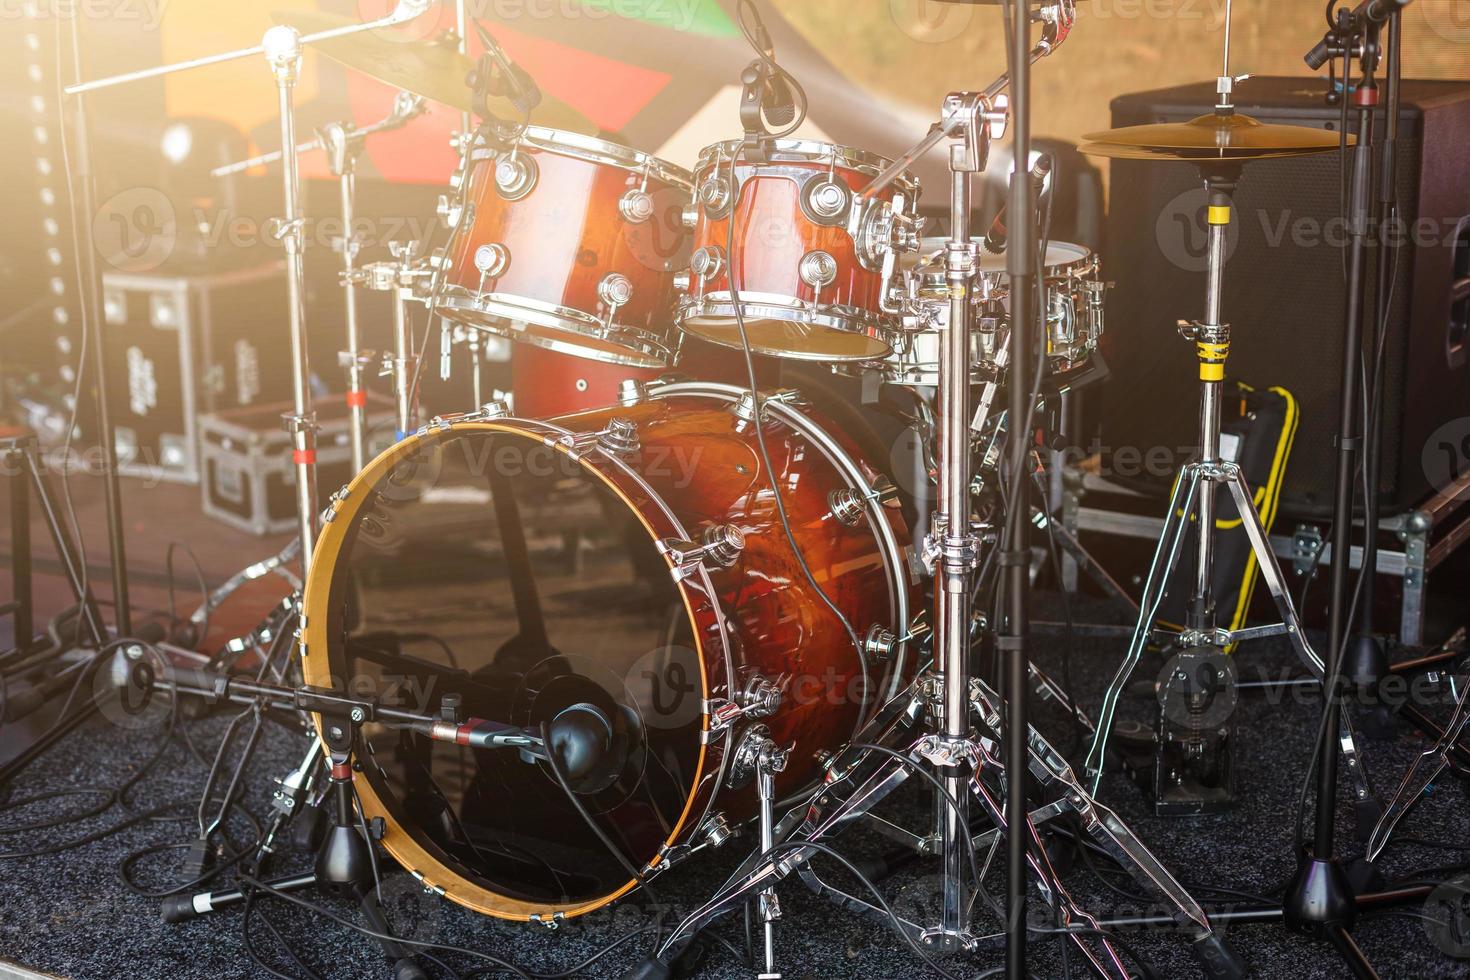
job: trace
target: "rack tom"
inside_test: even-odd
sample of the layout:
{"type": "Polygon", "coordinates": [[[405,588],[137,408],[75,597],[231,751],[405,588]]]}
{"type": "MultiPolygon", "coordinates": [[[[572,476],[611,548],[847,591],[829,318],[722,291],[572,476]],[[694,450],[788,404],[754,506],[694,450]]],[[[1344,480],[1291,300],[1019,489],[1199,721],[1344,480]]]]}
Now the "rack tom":
{"type": "Polygon", "coordinates": [[[457,203],[441,209],[454,228],[437,297],[438,311],[452,321],[559,352],[637,368],[662,368],[671,365],[674,353],[672,319],[676,304],[675,272],[687,264],[689,235],[679,221],[692,189],[690,174],[650,155],[594,137],[532,126],[511,138],[480,130],[460,172],[457,203]]]}
{"type": "Polygon", "coordinates": [[[888,256],[916,244],[918,180],[906,173],[867,203],[857,195],[890,161],[859,149],[802,139],[766,139],[754,153],[737,140],[715,144],[703,150],[695,174],[697,200],[686,213],[686,224],[694,233],[686,294],[677,320],[682,331],[728,347],[743,348],[733,296],[738,293],[746,338],[752,351],[772,356],[832,362],[862,361],[885,357],[898,341],[903,327],[898,312],[884,301],[895,267],[888,256]]]}

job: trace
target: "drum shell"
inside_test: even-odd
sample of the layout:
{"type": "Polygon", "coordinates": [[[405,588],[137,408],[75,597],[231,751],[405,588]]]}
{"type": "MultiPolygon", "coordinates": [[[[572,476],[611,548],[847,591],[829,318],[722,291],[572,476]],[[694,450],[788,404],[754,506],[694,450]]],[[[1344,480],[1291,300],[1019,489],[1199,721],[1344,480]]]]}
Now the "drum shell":
{"type": "MultiPolygon", "coordinates": [[[[557,149],[554,133],[546,142],[523,142],[514,150],[534,163],[537,178],[530,192],[515,200],[507,199],[497,187],[494,175],[497,162],[507,151],[478,147],[467,166],[459,223],[447,254],[446,283],[473,296],[482,289],[482,277],[474,259],[481,246],[501,245],[510,257],[502,275],[484,278],[483,290],[550,314],[566,310],[597,321],[606,321],[610,309],[599,293],[599,285],[610,273],[625,276],[632,285],[631,298],[612,313],[613,323],[667,342],[673,333],[671,319],[676,305],[675,272],[688,264],[689,237],[679,218],[691,191],[681,179],[665,179],[671,169],[663,165],[645,169],[587,158],[557,149]],[[654,201],[654,216],[636,223],[623,216],[618,204],[627,192],[644,187],[654,201]]],[[[450,305],[441,311],[451,318],[464,317],[450,305]]],[[[506,333],[513,336],[514,324],[506,324],[506,333]]],[[[474,316],[470,323],[494,317],[474,316]]],[[[575,335],[564,341],[575,345],[575,335]]]]}
{"type": "MultiPolygon", "coordinates": [[[[733,269],[738,290],[743,294],[784,297],[805,304],[841,305],[879,315],[882,279],[880,270],[866,268],[859,260],[853,238],[844,225],[820,225],[804,213],[799,202],[800,188],[786,171],[799,171],[820,178],[829,168],[821,163],[783,162],[779,171],[742,162],[734,167],[740,180],[740,196],[729,216],[712,218],[701,208],[693,239],[693,248],[709,246],[725,253],[732,218],[735,222],[736,236],[723,271],[701,284],[703,293],[728,293],[733,269]],[[837,261],[836,281],[818,291],[802,279],[798,269],[803,255],[818,250],[827,252],[837,261]]],[[[860,172],[838,166],[833,175],[856,194],[871,178],[860,172]]],[[[708,170],[696,175],[696,184],[711,174],[708,170]]],[[[691,292],[701,291],[701,285],[692,278],[691,292]]],[[[728,175],[729,164],[719,164],[720,171],[728,175]]],[[[891,201],[891,191],[880,197],[891,201]]]]}
{"type": "MultiPolygon", "coordinates": [[[[711,687],[708,697],[734,699],[749,677],[789,678],[783,705],[775,715],[760,720],[779,746],[792,748],[787,769],[777,777],[778,794],[792,792],[816,778],[825,752],[835,751],[852,736],[859,706],[853,682],[861,663],[845,630],[807,581],[770,498],[753,424],[734,420],[728,407],[709,409],[673,395],[650,404],[589,412],[556,421],[578,431],[597,430],[615,416],[635,419],[643,431],[656,434],[641,450],[647,460],[664,451],[675,465],[651,465],[644,476],[688,529],[714,521],[737,524],[746,534],[739,565],[709,572],[721,610],[729,611],[735,690],[717,681],[724,673],[719,647],[711,645],[702,650],[711,687]],[[725,477],[686,481],[684,463],[725,477]],[[695,448],[698,458],[672,456],[680,446],[695,448]],[[731,425],[723,435],[710,436],[723,425],[731,425]]],[[[806,439],[783,436],[784,426],[767,419],[764,433],[773,466],[785,476],[782,497],[798,550],[861,640],[874,624],[891,629],[895,612],[877,614],[891,606],[887,586],[903,590],[910,611],[916,586],[901,555],[896,566],[885,568],[878,541],[867,529],[843,526],[831,511],[830,494],[850,485],[831,467],[819,461],[806,439]]],[[[733,822],[755,816],[754,791],[719,792],[719,807],[733,822]]],[[[881,479],[849,442],[806,407],[801,412],[818,425],[863,471],[870,486],[881,479]]],[[[880,509],[901,550],[911,547],[910,534],[895,500],[880,509]]],[[[732,741],[712,741],[709,768],[717,767],[732,741]]],[[[873,696],[888,686],[883,664],[873,663],[873,696]]],[[[711,782],[701,791],[711,797],[719,787],[711,782]]]]}
{"type": "MultiPolygon", "coordinates": [[[[733,412],[740,390],[731,386],[695,383],[665,386],[648,402],[568,416],[549,423],[508,420],[457,423],[412,438],[432,440],[465,428],[516,433],[574,455],[616,490],[655,540],[693,536],[710,523],[736,522],[746,533],[739,563],[731,568],[710,567],[682,587],[698,643],[705,709],[735,698],[754,675],[783,680],[787,690],[779,711],[758,721],[779,745],[791,749],[789,765],[777,780],[778,792],[788,793],[816,779],[826,753],[837,750],[849,737],[860,713],[851,680],[859,674],[859,659],[846,633],[805,580],[775,515],[751,424],[733,412]],[[642,445],[629,460],[589,449],[590,438],[615,416],[635,422],[642,445]]],[[[842,524],[831,511],[828,494],[852,483],[809,435],[767,415],[764,432],[773,464],[783,477],[783,496],[794,535],[814,573],[861,637],[872,624],[903,633],[916,584],[907,562],[908,532],[896,504],[873,505],[868,519],[855,527],[842,524]],[[879,531],[894,544],[885,549],[879,531]]],[[[360,501],[411,447],[402,442],[375,461],[333,505],[335,518],[324,525],[308,585],[305,672],[308,683],[323,683],[333,675],[331,637],[342,628],[320,599],[332,591],[333,566],[360,501]]],[[[366,782],[360,788],[368,815],[388,817],[384,846],[452,899],[484,913],[519,920],[542,914],[576,915],[601,907],[629,890],[633,883],[594,901],[538,908],[487,893],[423,851],[366,782]]],[[[665,846],[693,843],[704,817],[715,807],[733,824],[754,816],[757,806],[752,789],[727,787],[729,755],[750,723],[739,722],[708,739],[684,815],[665,846]]],[[[874,666],[875,698],[910,672],[906,659],[874,666]],[[886,669],[892,677],[885,684],[875,675],[886,669]]],[[[852,452],[843,438],[823,428],[822,435],[871,484],[879,475],[852,452]]],[[[664,853],[633,856],[657,865],[664,853]]]]}

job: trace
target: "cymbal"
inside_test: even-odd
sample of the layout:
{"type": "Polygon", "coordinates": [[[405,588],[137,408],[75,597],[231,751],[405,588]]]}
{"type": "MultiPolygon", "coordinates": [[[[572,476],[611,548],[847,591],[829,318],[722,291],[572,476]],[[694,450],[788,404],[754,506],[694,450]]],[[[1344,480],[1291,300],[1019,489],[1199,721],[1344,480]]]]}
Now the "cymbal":
{"type": "MultiPolygon", "coordinates": [[[[1329,152],[1339,148],[1339,134],[1308,127],[1262,123],[1250,116],[1237,113],[1226,115],[1209,113],[1181,123],[1139,125],[1085,134],[1080,150],[1088,154],[1113,158],[1194,161],[1241,161],[1329,152]]],[[[1349,134],[1348,144],[1352,145],[1356,139],[1349,134]]]]}
{"type": "MultiPolygon", "coordinates": [[[[399,39],[388,29],[370,30],[314,42],[309,48],[393,87],[405,90],[464,112],[473,112],[472,91],[466,79],[476,66],[475,60],[459,53],[450,36],[424,39],[399,39]]],[[[599,127],[569,105],[543,92],[541,101],[530,115],[534,124],[593,136],[599,127]]],[[[361,24],[352,18],[308,10],[273,11],[275,22],[291,25],[304,35],[361,24]]],[[[492,96],[486,99],[487,108],[495,117],[507,121],[519,121],[522,115],[508,99],[492,96]]]]}

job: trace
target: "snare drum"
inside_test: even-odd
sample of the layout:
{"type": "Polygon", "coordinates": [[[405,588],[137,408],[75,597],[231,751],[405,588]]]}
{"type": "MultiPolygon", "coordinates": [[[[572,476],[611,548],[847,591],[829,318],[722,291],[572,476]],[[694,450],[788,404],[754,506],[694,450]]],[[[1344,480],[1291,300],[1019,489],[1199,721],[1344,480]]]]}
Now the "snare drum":
{"type": "MultiPolygon", "coordinates": [[[[1103,283],[1099,278],[1099,258],[1085,246],[1063,242],[1049,242],[1044,266],[1048,353],[1053,369],[1060,372],[1076,367],[1090,356],[1103,332],[1103,283]]],[[[950,314],[943,256],[946,238],[926,238],[905,271],[910,287],[911,313],[909,326],[890,354],[873,367],[887,383],[920,387],[938,386],[941,336],[950,314]]],[[[972,383],[979,384],[995,378],[994,358],[1007,336],[1004,318],[1010,299],[1005,257],[982,250],[978,253],[971,326],[970,362],[972,383]]],[[[843,373],[863,373],[856,365],[843,373]]]]}
{"type": "Polygon", "coordinates": [[[766,139],[757,154],[743,149],[740,141],[721,142],[703,150],[696,171],[696,202],[686,213],[686,224],[694,234],[687,292],[677,318],[683,331],[728,347],[742,348],[729,281],[733,271],[750,350],[772,356],[833,362],[872,360],[886,356],[897,342],[902,326],[896,311],[884,308],[886,254],[916,244],[918,181],[908,173],[900,177],[870,202],[860,203],[856,196],[890,161],[854,148],[800,139],[766,139]],[[734,221],[733,255],[726,254],[734,221]]]}
{"type": "Polygon", "coordinates": [[[630,367],[663,368],[672,364],[674,349],[671,323],[676,304],[675,272],[687,264],[688,234],[679,221],[692,187],[689,173],[647,154],[589,136],[530,126],[518,138],[503,140],[484,129],[477,135],[460,176],[458,203],[442,210],[454,229],[437,298],[439,312],[453,321],[552,350],[630,367]]]}

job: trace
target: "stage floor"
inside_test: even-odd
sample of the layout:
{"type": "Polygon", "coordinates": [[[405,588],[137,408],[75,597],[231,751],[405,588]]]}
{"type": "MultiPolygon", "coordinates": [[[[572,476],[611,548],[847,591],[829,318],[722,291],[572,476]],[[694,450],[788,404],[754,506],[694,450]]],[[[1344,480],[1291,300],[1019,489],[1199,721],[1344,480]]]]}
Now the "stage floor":
{"type": "MultiPolygon", "coordinates": [[[[61,978],[266,976],[246,955],[239,909],[173,926],[158,921],[159,900],[130,892],[119,876],[119,864],[130,852],[186,841],[206,767],[182,742],[186,733],[204,758],[211,758],[231,712],[183,723],[171,738],[159,726],[136,731],[100,719],[68,737],[12,786],[0,829],[77,812],[93,800],[72,795],[13,809],[16,802],[55,790],[117,786],[167,741],[162,762],[130,793],[131,804],[52,828],[0,835],[0,959],[61,978]],[[64,844],[124,824],[127,828],[86,844],[36,856],[15,855],[64,844]],[[188,820],[160,822],[139,814],[173,803],[188,820]]],[[[1291,821],[1319,711],[1316,697],[1247,693],[1234,714],[1239,803],[1228,815],[1189,819],[1150,817],[1136,788],[1121,773],[1105,777],[1102,796],[1205,905],[1217,907],[1243,901],[1199,886],[1261,893],[1284,881],[1293,868],[1291,821]]],[[[385,895],[394,926],[414,939],[460,946],[512,961],[528,972],[564,971],[630,931],[653,928],[660,904],[687,911],[709,895],[753,844],[749,831],[713,853],[701,855],[655,880],[656,895],[644,893],[556,930],[499,923],[427,895],[389,862],[385,895]]],[[[170,539],[190,542],[212,587],[246,563],[273,554],[285,540],[244,536],[198,515],[196,487],[126,487],[135,605],[152,616],[168,608],[163,552],[170,539]]],[[[781,887],[780,965],[787,977],[923,977],[925,968],[890,930],[852,913],[836,910],[793,880],[781,887]]],[[[268,918],[311,970],[328,978],[390,975],[373,943],[311,911],[264,899],[253,912],[249,933],[264,960],[286,976],[309,976],[303,965],[292,963],[263,921],[268,918]]],[[[1390,879],[1470,859],[1470,800],[1454,778],[1446,778],[1406,819],[1383,864],[1390,879]]],[[[1385,977],[1445,978],[1470,976],[1470,964],[1445,957],[1425,929],[1423,904],[1363,918],[1355,935],[1385,977]]],[[[1316,980],[1347,975],[1330,948],[1271,926],[1232,926],[1222,930],[1256,977],[1316,980]]],[[[248,774],[246,808],[264,817],[273,780],[297,762],[304,743],[300,734],[271,724],[248,774]]],[[[1099,917],[1154,912],[1127,881],[1111,880],[1116,892],[1080,862],[1063,876],[1083,906],[1099,917]]],[[[1121,641],[1078,638],[1073,642],[1071,672],[1083,706],[1093,708],[1123,649],[1121,641]]],[[[884,891],[899,913],[923,917],[934,911],[938,881],[934,861],[918,861],[889,878],[884,891]]],[[[1388,795],[1423,741],[1405,725],[1386,738],[1364,742],[1377,793],[1388,795]]],[[[1200,976],[1185,940],[1163,932],[1124,937],[1166,979],[1200,976]]],[[[106,552],[95,481],[77,480],[75,490],[95,580],[106,595],[106,552]]],[[[1273,644],[1258,644],[1241,651],[1242,677],[1275,676],[1296,666],[1293,655],[1273,644]]],[[[165,848],[138,862],[137,877],[160,891],[178,876],[182,847],[165,848]]],[[[650,933],[626,943],[579,975],[614,978],[647,952],[650,933]]],[[[921,828],[928,812],[927,793],[902,790],[883,811],[889,819],[921,828]]],[[[751,977],[728,948],[712,943],[694,975],[713,978],[751,977]]],[[[1066,976],[1058,941],[1033,939],[1033,973],[1048,980],[1066,976]]],[[[839,849],[855,858],[874,858],[889,849],[878,835],[860,827],[841,839],[839,849]]],[[[38,578],[38,614],[43,617],[69,604],[61,578],[48,572],[38,578]]],[[[1003,962],[998,947],[946,963],[951,972],[970,979],[1003,962]]],[[[1063,638],[1038,636],[1038,661],[1060,678],[1063,638]]],[[[1044,706],[1038,710],[1044,730],[1060,744],[1068,740],[1066,717],[1044,706]]],[[[1078,597],[1073,612],[1082,619],[1118,621],[1117,611],[1078,597]]],[[[182,609],[192,609],[193,572],[187,560],[175,563],[182,609]]],[[[436,953],[466,979],[487,965],[461,953],[436,953]]],[[[1359,854],[1352,815],[1343,806],[1339,841],[1345,855],[1359,854]]],[[[287,852],[272,865],[273,874],[304,868],[310,860],[287,852]]],[[[1062,618],[1056,596],[1042,596],[1038,612],[1050,620],[1062,618]]],[[[738,947],[744,943],[738,921],[718,930],[738,947]]],[[[325,897],[326,907],[351,918],[354,906],[325,897]]],[[[999,923],[981,906],[978,926],[993,932],[999,923]]],[[[1146,705],[1125,701],[1130,716],[1143,718],[1146,705]]],[[[1156,661],[1142,665],[1138,677],[1155,677],[1156,661]]],[[[1084,976],[1076,954],[1070,956],[1073,976],[1084,976]]],[[[1002,895],[1003,881],[993,874],[987,883],[1002,895]]],[[[249,837],[248,825],[239,822],[236,839],[249,837]]]]}

